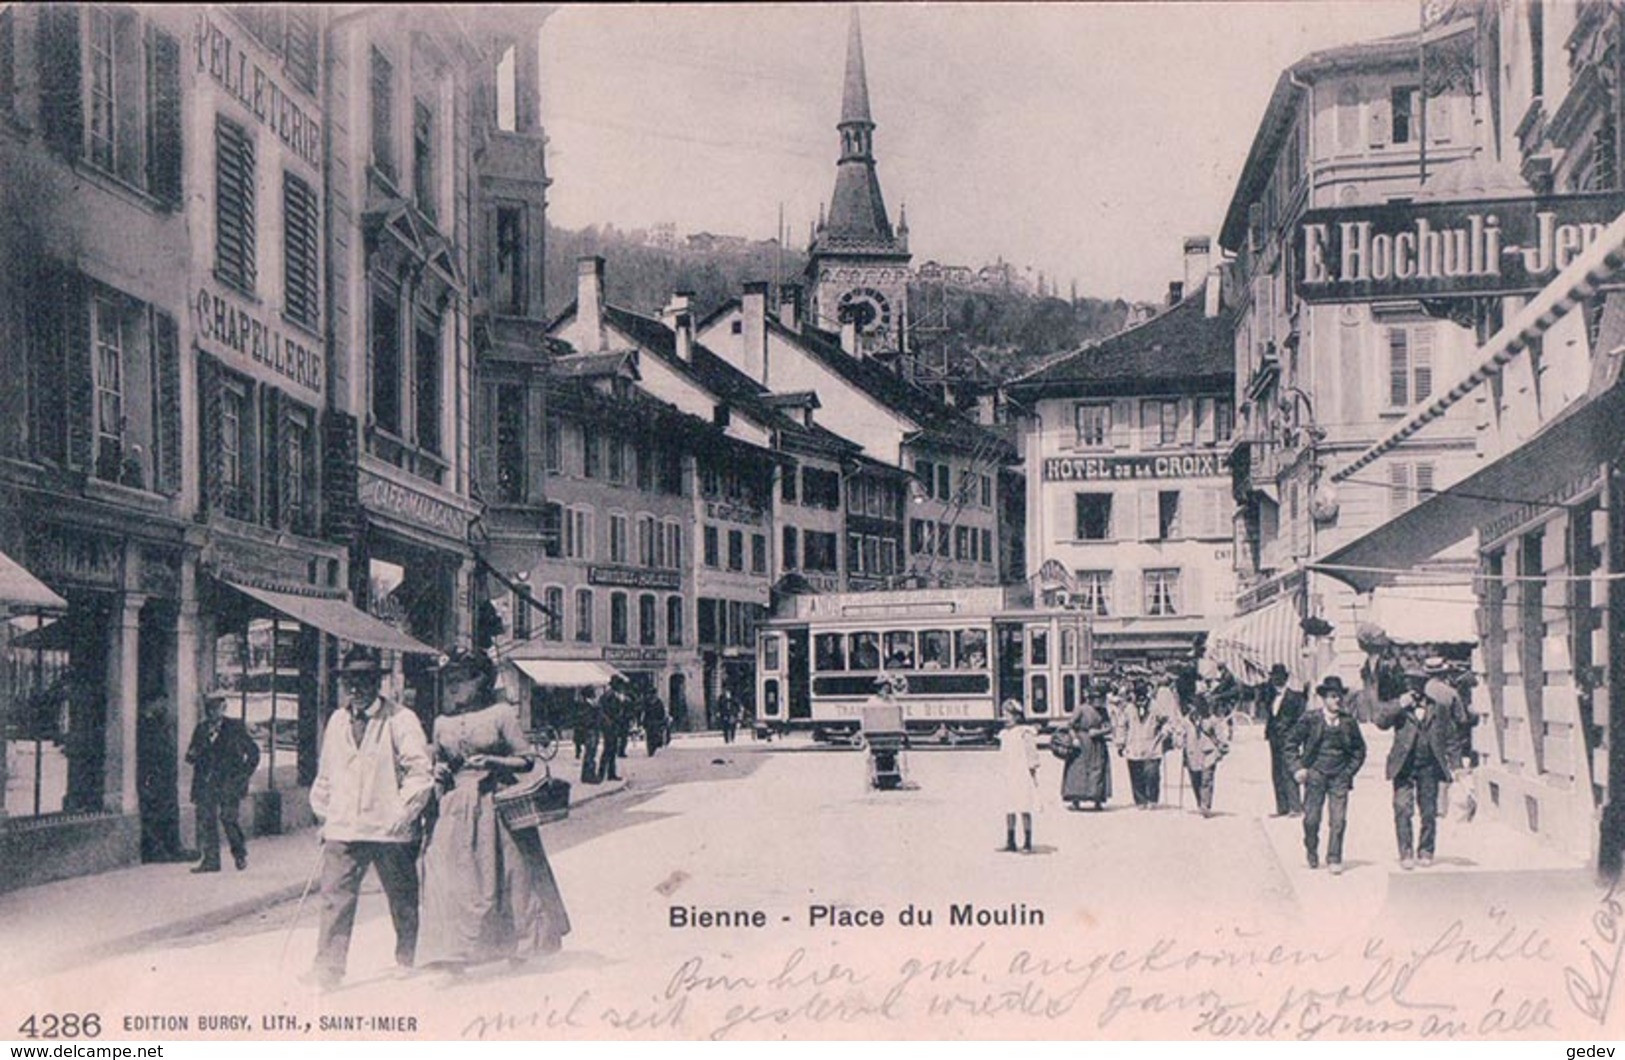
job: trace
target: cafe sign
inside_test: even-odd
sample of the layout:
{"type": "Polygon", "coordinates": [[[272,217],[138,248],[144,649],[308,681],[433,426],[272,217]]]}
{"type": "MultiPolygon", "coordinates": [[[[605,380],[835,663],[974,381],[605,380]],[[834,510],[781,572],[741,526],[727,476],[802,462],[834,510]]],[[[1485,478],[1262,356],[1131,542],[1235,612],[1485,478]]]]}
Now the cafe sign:
{"type": "Polygon", "coordinates": [[[1391,204],[1307,211],[1300,223],[1295,280],[1300,298],[1307,302],[1350,302],[1413,298],[1498,295],[1539,291],[1579,255],[1625,210],[1625,194],[1609,193],[1489,200],[1391,204]]]}
{"type": "Polygon", "coordinates": [[[1222,476],[1230,474],[1228,464],[1216,453],[1187,453],[1137,457],[1059,457],[1046,459],[1043,464],[1043,477],[1046,482],[1157,480],[1222,476]]]}
{"type": "Polygon", "coordinates": [[[588,583],[593,585],[677,591],[681,588],[681,573],[675,570],[655,569],[618,566],[590,566],[588,570],[588,583]]]}

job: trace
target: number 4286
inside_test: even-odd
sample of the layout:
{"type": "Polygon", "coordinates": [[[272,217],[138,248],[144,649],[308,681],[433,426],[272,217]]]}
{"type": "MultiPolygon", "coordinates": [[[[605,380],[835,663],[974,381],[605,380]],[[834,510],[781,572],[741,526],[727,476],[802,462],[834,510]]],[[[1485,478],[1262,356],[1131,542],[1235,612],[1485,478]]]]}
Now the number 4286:
{"type": "Polygon", "coordinates": [[[30,1015],[18,1028],[19,1035],[28,1039],[87,1038],[99,1037],[102,1031],[100,1014],[92,1012],[81,1014],[75,1013],[30,1015]]]}

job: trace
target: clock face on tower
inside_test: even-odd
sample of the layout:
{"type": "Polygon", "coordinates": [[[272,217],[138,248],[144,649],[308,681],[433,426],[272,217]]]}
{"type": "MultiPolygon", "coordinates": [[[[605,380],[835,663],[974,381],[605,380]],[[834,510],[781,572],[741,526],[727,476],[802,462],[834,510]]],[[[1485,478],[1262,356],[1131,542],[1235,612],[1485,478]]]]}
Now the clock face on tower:
{"type": "Polygon", "coordinates": [[[858,287],[843,293],[838,300],[838,317],[843,323],[848,319],[852,320],[860,334],[871,335],[889,332],[891,321],[891,307],[885,295],[869,287],[858,287]]]}

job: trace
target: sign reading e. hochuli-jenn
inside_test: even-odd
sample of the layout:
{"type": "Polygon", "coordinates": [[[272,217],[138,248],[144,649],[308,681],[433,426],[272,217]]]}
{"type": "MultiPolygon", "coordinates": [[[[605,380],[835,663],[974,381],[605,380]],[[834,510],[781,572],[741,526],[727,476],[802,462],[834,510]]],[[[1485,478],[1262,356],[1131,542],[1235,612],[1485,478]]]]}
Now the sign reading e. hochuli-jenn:
{"type": "Polygon", "coordinates": [[[1584,251],[1606,225],[1625,211],[1625,194],[1609,193],[1490,200],[1389,204],[1307,211],[1300,223],[1296,283],[1300,297],[1307,302],[1340,302],[1500,294],[1539,290],[1584,251]]]}

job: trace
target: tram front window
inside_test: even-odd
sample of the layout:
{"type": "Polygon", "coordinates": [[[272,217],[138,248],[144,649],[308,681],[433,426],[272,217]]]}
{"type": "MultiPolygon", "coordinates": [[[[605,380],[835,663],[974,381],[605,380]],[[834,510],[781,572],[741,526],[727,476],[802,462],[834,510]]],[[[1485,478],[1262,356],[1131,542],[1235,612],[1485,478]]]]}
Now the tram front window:
{"type": "Polygon", "coordinates": [[[850,634],[849,648],[850,668],[855,671],[875,671],[880,669],[880,641],[878,633],[865,631],[850,634]]]}
{"type": "Polygon", "coordinates": [[[950,636],[947,630],[925,630],[920,633],[920,653],[922,669],[936,670],[950,668],[952,664],[950,652],[950,636]]]}
{"type": "Polygon", "coordinates": [[[980,629],[967,629],[955,631],[955,655],[959,669],[985,671],[987,667],[987,631],[980,629]]]}
{"type": "Polygon", "coordinates": [[[1033,627],[1029,631],[1030,663],[1035,666],[1044,666],[1048,664],[1048,631],[1040,627],[1033,627]]]}
{"type": "Polygon", "coordinates": [[[885,647],[886,669],[891,670],[912,670],[915,666],[915,640],[913,631],[893,631],[885,634],[885,647]]]}
{"type": "Polygon", "coordinates": [[[846,669],[843,634],[828,633],[815,636],[815,666],[818,671],[841,671],[846,669]]]}

